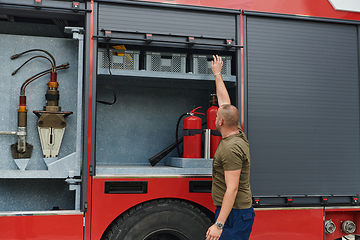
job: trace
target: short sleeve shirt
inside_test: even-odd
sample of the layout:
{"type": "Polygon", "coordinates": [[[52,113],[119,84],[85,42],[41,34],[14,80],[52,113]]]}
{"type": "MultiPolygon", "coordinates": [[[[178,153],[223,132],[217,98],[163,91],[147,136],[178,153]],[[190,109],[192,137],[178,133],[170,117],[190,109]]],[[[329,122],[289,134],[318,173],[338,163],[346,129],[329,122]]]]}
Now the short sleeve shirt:
{"type": "Polygon", "coordinates": [[[241,170],[238,191],[233,208],[238,209],[244,209],[252,207],[252,193],[251,193],[249,180],[250,176],[250,159],[249,144],[243,131],[239,128],[240,133],[221,139],[214,157],[213,164],[212,196],[214,205],[221,206],[226,189],[224,171],[241,170]]]}

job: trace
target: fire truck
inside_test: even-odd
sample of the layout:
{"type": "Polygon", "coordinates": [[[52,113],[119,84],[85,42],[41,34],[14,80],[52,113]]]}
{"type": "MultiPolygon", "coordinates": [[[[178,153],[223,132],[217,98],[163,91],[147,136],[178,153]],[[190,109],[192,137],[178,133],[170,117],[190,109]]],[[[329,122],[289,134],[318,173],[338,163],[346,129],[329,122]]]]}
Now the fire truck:
{"type": "Polygon", "coordinates": [[[359,86],[360,6],[356,1],[342,0],[233,0],[225,1],[163,0],[141,1],[119,0],[64,1],[46,0],[0,0],[0,151],[0,239],[9,240],[55,239],[114,240],[204,240],[207,228],[214,223],[214,206],[211,197],[212,158],[219,138],[211,125],[216,109],[215,83],[210,66],[212,55],[221,55],[224,61],[222,75],[232,102],[240,111],[240,123],[250,142],[251,158],[251,185],[256,216],[250,240],[268,239],[319,240],[360,239],[360,211],[358,199],[360,192],[360,137],[359,86]]]}

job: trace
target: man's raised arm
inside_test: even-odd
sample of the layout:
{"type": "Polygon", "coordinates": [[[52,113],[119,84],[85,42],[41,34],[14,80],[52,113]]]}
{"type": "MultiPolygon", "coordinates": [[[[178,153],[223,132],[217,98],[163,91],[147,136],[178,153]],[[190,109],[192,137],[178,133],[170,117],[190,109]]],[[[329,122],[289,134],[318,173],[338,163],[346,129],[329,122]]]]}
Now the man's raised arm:
{"type": "Polygon", "coordinates": [[[215,78],[216,87],[216,91],[219,107],[220,107],[224,104],[231,104],[229,95],[225,85],[222,78],[221,72],[223,64],[223,62],[220,56],[216,55],[215,57],[213,54],[213,59],[214,59],[211,64],[211,68],[215,78]]]}

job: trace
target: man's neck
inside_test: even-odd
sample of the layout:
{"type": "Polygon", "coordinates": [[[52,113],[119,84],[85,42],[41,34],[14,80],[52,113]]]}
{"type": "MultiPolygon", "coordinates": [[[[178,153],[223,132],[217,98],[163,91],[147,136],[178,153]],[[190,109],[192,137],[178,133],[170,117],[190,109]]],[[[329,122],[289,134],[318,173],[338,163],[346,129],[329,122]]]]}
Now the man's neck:
{"type": "Polygon", "coordinates": [[[236,128],[231,128],[227,129],[223,129],[223,131],[221,131],[222,138],[225,138],[235,134],[239,133],[238,129],[236,128]]]}

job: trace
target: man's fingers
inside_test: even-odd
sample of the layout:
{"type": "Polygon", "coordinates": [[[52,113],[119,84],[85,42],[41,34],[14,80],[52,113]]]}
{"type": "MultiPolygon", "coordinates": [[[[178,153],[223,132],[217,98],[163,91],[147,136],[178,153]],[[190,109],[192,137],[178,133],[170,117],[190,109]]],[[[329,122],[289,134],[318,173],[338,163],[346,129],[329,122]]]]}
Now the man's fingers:
{"type": "Polygon", "coordinates": [[[211,240],[210,232],[210,228],[209,228],[206,234],[206,240],[211,240]]]}
{"type": "Polygon", "coordinates": [[[213,59],[215,59],[211,62],[217,63],[221,63],[222,64],[223,63],[222,60],[221,56],[215,55],[213,55],[213,59]]]}
{"type": "Polygon", "coordinates": [[[217,54],[216,56],[214,55],[213,54],[213,59],[212,63],[218,62],[217,61],[217,56],[216,58],[217,54]]]}

